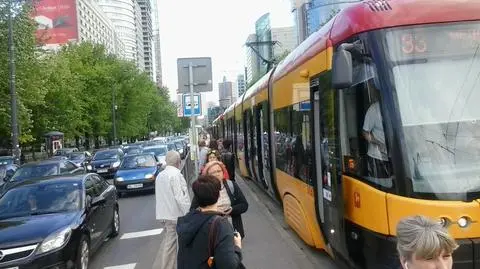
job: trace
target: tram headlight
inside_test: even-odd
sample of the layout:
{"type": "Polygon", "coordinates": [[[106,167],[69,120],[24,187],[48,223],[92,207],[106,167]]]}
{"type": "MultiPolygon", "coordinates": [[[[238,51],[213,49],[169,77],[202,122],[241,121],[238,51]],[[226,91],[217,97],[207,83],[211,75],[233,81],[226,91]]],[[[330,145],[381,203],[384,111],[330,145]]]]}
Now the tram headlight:
{"type": "Polygon", "coordinates": [[[470,222],[468,218],[466,217],[462,217],[458,219],[457,224],[462,228],[464,228],[468,226],[470,222]]]}
{"type": "Polygon", "coordinates": [[[443,227],[447,227],[449,226],[451,222],[448,218],[444,217],[441,217],[439,222],[443,227]]]}

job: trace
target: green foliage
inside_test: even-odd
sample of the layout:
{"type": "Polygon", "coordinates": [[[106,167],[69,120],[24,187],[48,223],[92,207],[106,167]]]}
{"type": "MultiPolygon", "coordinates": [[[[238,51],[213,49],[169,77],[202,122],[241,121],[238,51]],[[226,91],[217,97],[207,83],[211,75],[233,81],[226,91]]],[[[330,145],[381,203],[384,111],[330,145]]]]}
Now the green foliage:
{"type": "MultiPolygon", "coordinates": [[[[15,57],[17,70],[16,83],[18,96],[19,122],[21,130],[21,142],[24,146],[26,142],[42,143],[45,132],[56,130],[65,133],[65,139],[71,139],[88,136],[96,138],[103,137],[110,141],[113,136],[113,106],[117,105],[116,116],[117,138],[125,140],[147,136],[148,132],[155,131],[162,133],[171,131],[182,132],[188,127],[183,120],[176,117],[176,107],[169,99],[169,92],[167,88],[158,88],[145,73],[139,71],[133,63],[125,61],[107,53],[103,46],[88,43],[70,44],[55,53],[42,51],[37,47],[35,33],[36,25],[28,15],[30,10],[29,6],[24,6],[14,19],[14,37],[16,49],[15,57]]],[[[6,9],[0,8],[0,147],[8,147],[10,143],[10,106],[7,37],[6,9]]]]}

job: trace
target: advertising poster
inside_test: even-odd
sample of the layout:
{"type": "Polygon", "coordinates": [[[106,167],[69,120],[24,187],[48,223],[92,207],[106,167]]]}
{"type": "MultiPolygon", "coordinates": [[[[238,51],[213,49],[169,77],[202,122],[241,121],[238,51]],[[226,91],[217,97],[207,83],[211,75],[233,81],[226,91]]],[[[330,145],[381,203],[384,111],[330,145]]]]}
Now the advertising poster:
{"type": "Polygon", "coordinates": [[[36,2],[34,14],[34,19],[38,24],[36,35],[38,40],[46,45],[53,44],[64,44],[78,39],[77,15],[76,6],[76,0],[40,0],[36,2]]]}

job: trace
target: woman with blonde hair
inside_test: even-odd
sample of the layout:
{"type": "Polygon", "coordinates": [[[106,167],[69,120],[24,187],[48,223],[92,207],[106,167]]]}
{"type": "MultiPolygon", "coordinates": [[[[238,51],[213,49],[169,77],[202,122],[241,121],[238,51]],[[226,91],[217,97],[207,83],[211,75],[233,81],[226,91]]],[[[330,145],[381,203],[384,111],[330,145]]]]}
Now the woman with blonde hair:
{"type": "Polygon", "coordinates": [[[447,230],[438,222],[423,216],[413,216],[402,219],[397,225],[397,249],[402,267],[404,269],[451,269],[453,265],[452,253],[458,248],[457,242],[449,235],[447,230]]]}
{"type": "MultiPolygon", "coordinates": [[[[219,195],[217,209],[230,219],[235,230],[239,232],[243,239],[245,236],[241,215],[247,211],[248,207],[248,203],[242,191],[236,182],[230,180],[224,175],[228,175],[225,165],[219,161],[214,161],[206,164],[202,173],[204,175],[212,175],[220,181],[221,185],[220,196],[219,195]]],[[[191,210],[198,208],[199,204],[195,195],[191,204],[191,210]]]]}

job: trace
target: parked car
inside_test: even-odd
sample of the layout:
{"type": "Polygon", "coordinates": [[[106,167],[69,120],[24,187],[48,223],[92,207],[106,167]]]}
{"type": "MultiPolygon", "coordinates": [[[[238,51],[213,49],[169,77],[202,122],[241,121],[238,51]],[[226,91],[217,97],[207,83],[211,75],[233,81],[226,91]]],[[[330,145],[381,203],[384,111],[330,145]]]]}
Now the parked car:
{"type": "Polygon", "coordinates": [[[2,253],[2,259],[0,259],[0,268],[75,268],[84,269],[88,268],[89,258],[102,244],[106,238],[118,235],[120,227],[119,208],[117,194],[114,186],[109,184],[96,174],[85,174],[73,176],[58,176],[46,178],[39,180],[30,180],[18,182],[0,197],[0,249],[2,253]]]}
{"type": "Polygon", "coordinates": [[[119,196],[121,196],[126,193],[149,190],[155,191],[155,180],[158,174],[162,170],[162,165],[153,154],[147,153],[135,155],[127,155],[124,159],[119,169],[116,174],[114,182],[119,196]]]}

